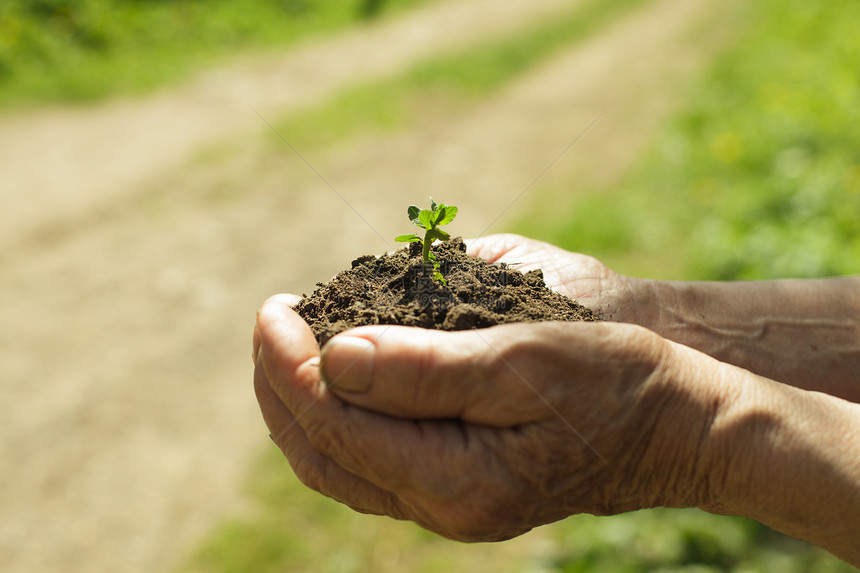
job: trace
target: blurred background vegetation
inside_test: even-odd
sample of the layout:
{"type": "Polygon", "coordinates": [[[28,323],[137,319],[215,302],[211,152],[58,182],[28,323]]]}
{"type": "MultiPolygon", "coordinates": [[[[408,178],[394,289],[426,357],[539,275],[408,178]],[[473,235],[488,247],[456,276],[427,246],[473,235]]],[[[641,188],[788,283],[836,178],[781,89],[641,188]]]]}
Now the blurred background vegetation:
{"type": "Polygon", "coordinates": [[[619,186],[570,196],[572,202],[557,209],[543,209],[539,203],[519,227],[522,231],[574,249],[596,253],[608,261],[646,275],[655,272],[634,260],[657,261],[659,276],[670,274],[681,279],[759,279],[783,277],[815,277],[859,272],[860,262],[860,130],[860,40],[852,30],[852,19],[860,16],[860,5],[846,1],[816,7],[800,2],[759,2],[750,12],[744,35],[688,94],[688,103],[653,143],[653,147],[619,186]],[[547,220],[555,219],[548,231],[547,220]]]}
{"type": "Polygon", "coordinates": [[[90,101],[114,94],[139,92],[163,85],[201,67],[223,62],[237,51],[245,53],[253,49],[279,48],[302,39],[331,32],[380,15],[385,11],[395,11],[420,4],[424,0],[335,0],[325,3],[312,0],[205,0],[4,0],[0,5],[0,105],[55,101],[90,101]]]}
{"type": "MultiPolygon", "coordinates": [[[[573,179],[534,188],[523,200],[524,215],[507,229],[594,255],[622,273],[678,279],[746,279],[825,276],[860,272],[860,34],[860,3],[848,1],[760,0],[743,8],[743,27],[731,45],[684,95],[686,100],[623,179],[607,187],[583,188],[573,179]]],[[[214,572],[322,571],[331,572],[383,571],[626,572],[833,572],[853,570],[825,553],[746,519],[713,516],[694,510],[654,510],[608,518],[576,516],[504,544],[468,546],[445,541],[412,525],[357,514],[303,488],[279,453],[270,447],[249,471],[248,505],[240,515],[225,517],[180,570],[214,572]]],[[[87,101],[148,90],[171,83],[190,72],[253,50],[280,48],[296,40],[335,32],[391,10],[407,9],[425,0],[314,1],[310,0],[174,0],[4,0],[0,5],[0,105],[10,107],[51,102],[87,101]]],[[[302,150],[371,132],[402,130],[423,119],[430,92],[438,113],[471,107],[561,48],[569,47],[644,0],[591,0],[568,18],[558,18],[524,34],[419,64],[399,76],[352,89],[297,116],[281,118],[277,124],[302,150]]]]}

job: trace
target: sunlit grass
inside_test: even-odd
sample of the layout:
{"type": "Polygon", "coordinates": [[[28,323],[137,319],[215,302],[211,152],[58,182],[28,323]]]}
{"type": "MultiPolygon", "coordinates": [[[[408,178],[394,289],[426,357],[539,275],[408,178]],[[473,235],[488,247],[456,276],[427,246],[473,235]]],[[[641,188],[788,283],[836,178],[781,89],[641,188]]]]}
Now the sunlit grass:
{"type": "Polygon", "coordinates": [[[293,144],[303,149],[313,146],[341,145],[351,137],[405,128],[462,110],[465,106],[472,105],[564,47],[569,47],[585,39],[604,25],[624,12],[645,3],[649,0],[588,0],[574,6],[566,13],[539,24],[528,30],[495,40],[475,48],[435,57],[419,64],[399,76],[350,89],[340,94],[332,100],[278,124],[277,131],[293,144]]]}
{"type": "MultiPolygon", "coordinates": [[[[244,52],[284,46],[306,38],[360,23],[364,17],[362,9],[368,0],[337,0],[329,2],[315,2],[311,0],[245,0],[169,1],[83,0],[3,0],[0,4],[0,106],[25,105],[59,101],[88,101],[119,93],[136,93],[169,83],[189,72],[244,52]]],[[[397,11],[432,0],[387,0],[369,3],[378,5],[378,11],[397,11]]]]}
{"type": "Polygon", "coordinates": [[[396,521],[389,518],[359,514],[304,487],[295,476],[280,451],[272,447],[252,469],[247,493],[253,504],[245,515],[227,520],[214,530],[203,545],[177,570],[187,573],[219,573],[304,571],[313,572],[392,572],[441,573],[451,571],[516,571],[519,566],[548,553],[552,540],[541,534],[506,544],[485,544],[469,545],[450,541],[428,532],[409,522],[396,521]]]}
{"type": "Polygon", "coordinates": [[[447,540],[407,522],[359,514],[302,486],[279,451],[272,446],[251,469],[247,494],[251,504],[242,515],[224,520],[176,571],[181,573],[308,572],[384,573],[389,572],[439,573],[454,571],[601,573],[646,573],[654,571],[700,573],[728,571],[766,573],[848,573],[853,569],[819,550],[780,535],[750,520],[716,516],[695,510],[648,510],[612,517],[576,516],[535,530],[515,540],[497,544],[463,544],[447,540]]]}
{"type": "Polygon", "coordinates": [[[551,191],[551,197],[569,197],[567,204],[545,209],[535,201],[532,212],[518,224],[519,230],[574,249],[600,256],[629,272],[676,278],[746,279],[776,277],[809,277],[860,272],[860,132],[854,127],[860,124],[860,42],[855,23],[860,20],[860,4],[845,2],[814,4],[796,0],[759,2],[752,5],[749,32],[738,46],[724,56],[691,95],[689,106],[663,131],[648,154],[619,185],[564,194],[563,187],[551,191]]]}

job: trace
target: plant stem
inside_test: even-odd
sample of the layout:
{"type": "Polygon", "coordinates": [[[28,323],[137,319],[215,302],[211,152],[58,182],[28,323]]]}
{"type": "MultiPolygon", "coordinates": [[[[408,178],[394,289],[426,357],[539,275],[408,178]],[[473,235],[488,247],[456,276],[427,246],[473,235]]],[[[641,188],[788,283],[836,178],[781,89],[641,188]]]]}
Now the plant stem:
{"type": "Polygon", "coordinates": [[[430,263],[430,257],[429,259],[430,251],[430,245],[431,241],[425,239],[422,243],[422,255],[425,266],[430,263]]]}

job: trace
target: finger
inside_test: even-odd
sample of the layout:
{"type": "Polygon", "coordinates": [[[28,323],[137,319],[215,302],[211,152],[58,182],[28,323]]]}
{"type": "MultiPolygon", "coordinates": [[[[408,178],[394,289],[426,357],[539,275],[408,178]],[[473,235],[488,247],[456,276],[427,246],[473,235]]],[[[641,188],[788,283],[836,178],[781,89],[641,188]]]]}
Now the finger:
{"type": "Polygon", "coordinates": [[[261,339],[260,363],[271,388],[295,420],[314,449],[324,454],[345,470],[389,491],[406,486],[412,481],[415,464],[408,463],[422,439],[421,430],[410,421],[399,420],[350,406],[328,390],[322,381],[318,366],[319,352],[317,344],[307,324],[294,311],[277,300],[269,300],[262,308],[258,321],[261,339]]]}
{"type": "Polygon", "coordinates": [[[292,374],[305,363],[318,357],[320,349],[307,323],[291,308],[301,299],[295,295],[285,294],[278,294],[267,299],[257,314],[257,320],[255,330],[255,354],[266,346],[277,343],[289,346],[290,352],[285,355],[286,362],[282,363],[280,367],[289,369],[292,374]]]}
{"type": "Polygon", "coordinates": [[[497,234],[464,240],[467,246],[467,254],[483,259],[491,263],[495,262],[523,243],[532,240],[519,235],[518,234],[497,234]]]}
{"type": "MultiPolygon", "coordinates": [[[[279,443],[291,446],[285,452],[311,486],[370,511],[382,511],[395,516],[405,516],[429,529],[442,532],[453,522],[454,533],[471,531],[475,519],[481,520],[483,514],[462,500],[489,486],[496,477],[482,478],[504,448],[502,436],[487,425],[465,424],[448,416],[440,420],[415,420],[384,415],[346,403],[326,388],[313,361],[316,356],[316,344],[307,326],[291,309],[275,303],[264,306],[259,320],[262,342],[259,363],[267,384],[283,408],[278,423],[266,404],[267,422],[279,438],[279,443]],[[386,491],[395,497],[374,502],[384,504],[384,509],[366,500],[378,490],[386,491]],[[357,485],[350,476],[366,482],[377,489],[357,485]],[[314,474],[305,463],[318,468],[314,474]]],[[[505,480],[499,476],[494,490],[505,491],[505,480]]],[[[518,408],[505,406],[502,411],[515,413],[518,408]]]]}
{"type": "Polygon", "coordinates": [[[520,272],[525,272],[540,268],[548,279],[555,271],[556,265],[570,255],[567,251],[546,243],[515,234],[498,234],[467,241],[467,254],[480,258],[491,264],[507,263],[520,272]]]}
{"type": "Polygon", "coordinates": [[[303,298],[299,295],[291,293],[281,293],[271,296],[265,303],[275,303],[289,307],[293,307],[297,305],[303,298]]]}
{"type": "Polygon", "coordinates": [[[555,372],[548,369],[542,352],[550,351],[533,325],[517,324],[470,331],[450,332],[395,326],[369,326],[357,328],[333,337],[324,347],[321,359],[321,370],[333,392],[350,403],[385,414],[408,418],[454,418],[485,425],[504,427],[546,419],[547,411],[541,392],[555,372]],[[529,347],[535,350],[530,357],[529,347]]]}
{"type": "MultiPolygon", "coordinates": [[[[290,411],[273,391],[259,363],[255,375],[255,389],[267,426],[299,478],[305,485],[362,513],[384,514],[397,519],[409,519],[430,530],[453,539],[478,541],[501,540],[527,531],[529,527],[513,530],[506,521],[502,523],[493,513],[484,514],[479,502],[494,499],[490,495],[485,499],[475,493],[485,489],[504,492],[504,475],[481,476],[488,466],[486,458],[474,455],[465,464],[459,459],[474,451],[457,442],[466,433],[472,434],[466,441],[479,444],[493,441],[485,436],[491,429],[480,427],[465,428],[453,421],[422,422],[423,427],[419,433],[432,437],[415,446],[414,437],[403,431],[388,432],[359,452],[370,464],[388,466],[388,474],[393,469],[406,469],[406,478],[399,483],[402,493],[389,491],[345,469],[330,456],[319,450],[290,411]],[[379,455],[393,443],[400,445],[398,463],[392,467],[388,455],[379,455]]],[[[507,515],[509,504],[499,505],[503,515],[507,515]]],[[[348,434],[342,442],[344,447],[351,447],[348,434]]],[[[399,421],[402,426],[416,426],[413,422],[399,421]]]]}
{"type": "MultiPolygon", "coordinates": [[[[271,297],[267,302],[271,302],[293,307],[301,301],[302,297],[294,294],[279,294],[271,297]]],[[[256,364],[257,360],[257,356],[260,348],[261,340],[259,325],[255,323],[252,339],[252,361],[256,364]]],[[[257,310],[257,319],[259,317],[261,310],[257,310]]]]}
{"type": "Polygon", "coordinates": [[[400,519],[406,519],[407,515],[396,496],[346,471],[329,458],[314,449],[308,440],[301,426],[271,388],[261,364],[257,365],[254,378],[255,393],[266,424],[270,431],[272,438],[287,458],[295,473],[305,485],[358,511],[365,513],[383,514],[400,519]]]}

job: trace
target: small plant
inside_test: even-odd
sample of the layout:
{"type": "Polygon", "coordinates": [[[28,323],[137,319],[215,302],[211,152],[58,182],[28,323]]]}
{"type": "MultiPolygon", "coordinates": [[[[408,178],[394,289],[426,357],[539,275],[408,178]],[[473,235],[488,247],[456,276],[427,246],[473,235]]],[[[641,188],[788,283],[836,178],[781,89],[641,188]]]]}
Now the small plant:
{"type": "Polygon", "coordinates": [[[442,284],[447,286],[447,281],[439,271],[440,265],[437,261],[435,256],[429,249],[435,240],[446,241],[450,239],[450,235],[437,227],[450,223],[458,213],[458,207],[438,204],[431,198],[431,210],[421,209],[414,205],[409,206],[407,211],[410,221],[417,226],[425,230],[424,238],[412,234],[400,235],[394,239],[399,242],[416,242],[421,243],[424,266],[428,273],[432,273],[432,278],[442,284]]]}

